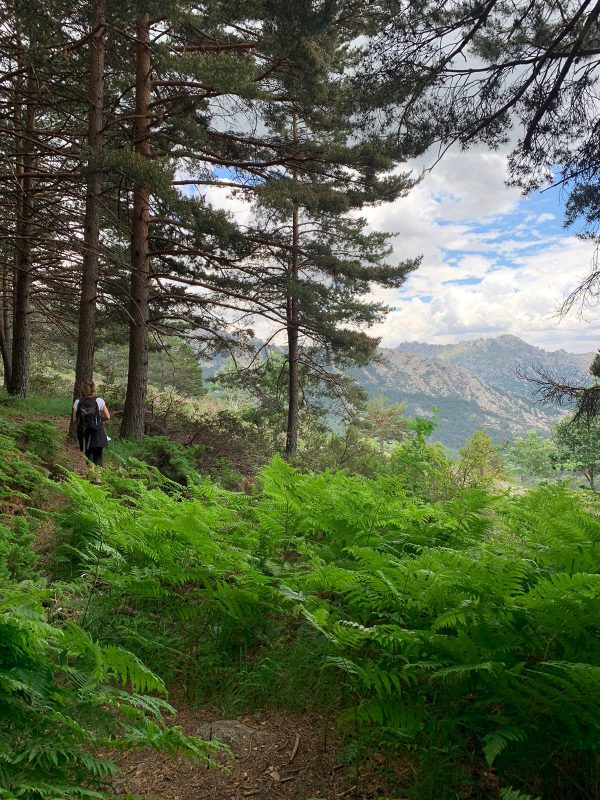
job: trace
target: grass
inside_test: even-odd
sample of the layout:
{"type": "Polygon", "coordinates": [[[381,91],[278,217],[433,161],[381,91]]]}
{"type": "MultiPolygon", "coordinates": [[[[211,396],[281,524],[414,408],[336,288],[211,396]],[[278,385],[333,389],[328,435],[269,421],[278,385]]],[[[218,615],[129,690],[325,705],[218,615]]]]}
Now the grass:
{"type": "Polygon", "coordinates": [[[11,411],[20,415],[32,414],[47,417],[62,417],[69,418],[72,406],[72,401],[70,397],[55,397],[43,394],[30,394],[26,398],[11,396],[3,388],[0,392],[0,406],[4,407],[10,414],[11,411]]]}

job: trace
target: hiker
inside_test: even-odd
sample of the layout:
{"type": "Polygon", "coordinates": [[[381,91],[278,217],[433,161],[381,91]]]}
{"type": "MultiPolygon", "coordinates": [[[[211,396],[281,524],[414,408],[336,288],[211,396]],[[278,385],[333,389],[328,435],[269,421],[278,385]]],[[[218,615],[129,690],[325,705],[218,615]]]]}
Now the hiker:
{"type": "Polygon", "coordinates": [[[83,381],[81,385],[80,398],[73,403],[73,418],[76,423],[77,435],[80,449],[91,463],[95,482],[99,482],[95,473],[95,467],[102,466],[104,448],[108,446],[108,438],[104,426],[104,421],[110,420],[110,414],[104,400],[96,395],[96,389],[93,381],[83,381]]]}

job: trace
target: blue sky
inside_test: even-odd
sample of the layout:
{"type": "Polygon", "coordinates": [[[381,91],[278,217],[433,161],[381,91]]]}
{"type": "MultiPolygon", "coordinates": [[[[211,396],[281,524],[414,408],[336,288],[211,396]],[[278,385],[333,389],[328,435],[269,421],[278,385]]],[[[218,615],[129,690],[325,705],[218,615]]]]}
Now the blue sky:
{"type": "MultiPolygon", "coordinates": [[[[507,163],[505,154],[481,150],[449,152],[405,198],[366,211],[366,217],[373,228],[394,233],[394,258],[398,260],[423,255],[422,265],[399,290],[375,290],[373,297],[386,303],[392,309],[385,322],[373,330],[387,347],[411,340],[446,343],[510,333],[548,350],[565,349],[574,352],[595,351],[600,344],[600,309],[590,309],[582,319],[575,311],[560,319],[557,312],[567,295],[589,271],[593,255],[593,244],[577,239],[575,230],[564,230],[564,192],[558,187],[523,198],[518,189],[506,185],[507,163]]],[[[209,200],[243,222],[248,217],[248,205],[225,189],[210,187],[205,192],[209,200]]],[[[267,334],[257,326],[257,335],[267,334]]]]}
{"type": "Polygon", "coordinates": [[[576,229],[564,230],[564,192],[558,187],[524,197],[517,189],[506,186],[506,158],[503,154],[479,151],[449,153],[406,198],[368,212],[374,228],[396,232],[395,255],[400,258],[423,254],[423,265],[410,276],[400,291],[376,293],[377,298],[386,301],[394,310],[377,330],[388,347],[409,340],[445,343],[510,333],[543,348],[586,352],[597,349],[600,338],[600,310],[589,310],[583,319],[574,311],[562,319],[556,314],[563,300],[588,272],[592,262],[593,246],[576,238],[576,229]]]}

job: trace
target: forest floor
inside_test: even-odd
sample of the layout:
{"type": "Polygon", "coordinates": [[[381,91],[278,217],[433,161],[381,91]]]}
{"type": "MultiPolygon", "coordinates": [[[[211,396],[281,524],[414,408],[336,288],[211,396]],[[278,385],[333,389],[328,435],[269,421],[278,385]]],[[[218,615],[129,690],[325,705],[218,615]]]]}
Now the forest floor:
{"type": "MultiPolygon", "coordinates": [[[[190,706],[176,689],[171,695],[170,702],[178,711],[172,722],[181,726],[185,732],[206,739],[219,739],[230,746],[231,752],[221,752],[212,757],[217,766],[207,766],[181,757],[174,761],[164,753],[150,749],[132,750],[119,754],[117,760],[122,771],[114,780],[112,792],[118,797],[134,795],[152,800],[272,800],[368,800],[389,796],[389,783],[386,788],[372,765],[363,764],[359,774],[354,768],[340,765],[341,744],[333,720],[327,721],[317,713],[290,712],[277,709],[251,710],[234,720],[223,720],[215,709],[190,706]]],[[[84,476],[87,472],[85,460],[76,443],[68,439],[69,419],[39,415],[57,426],[64,437],[59,460],[61,466],[84,476]]],[[[55,543],[52,526],[49,520],[38,527],[36,549],[41,556],[55,543]]],[[[58,497],[48,497],[45,504],[49,509],[61,504],[58,497]]]]}
{"type": "Polygon", "coordinates": [[[176,721],[187,733],[209,738],[211,733],[230,744],[232,753],[218,755],[215,759],[220,767],[209,767],[180,758],[174,762],[164,754],[153,750],[129,751],[118,760],[123,774],[115,781],[114,790],[117,795],[133,794],[164,800],[244,800],[249,797],[264,800],[279,798],[286,800],[340,800],[344,798],[372,798],[381,796],[379,788],[372,785],[359,787],[335,761],[339,747],[332,724],[326,737],[322,718],[313,714],[293,714],[273,709],[245,714],[237,720],[222,721],[210,710],[189,708],[174,700],[174,705],[179,706],[176,721]]]}

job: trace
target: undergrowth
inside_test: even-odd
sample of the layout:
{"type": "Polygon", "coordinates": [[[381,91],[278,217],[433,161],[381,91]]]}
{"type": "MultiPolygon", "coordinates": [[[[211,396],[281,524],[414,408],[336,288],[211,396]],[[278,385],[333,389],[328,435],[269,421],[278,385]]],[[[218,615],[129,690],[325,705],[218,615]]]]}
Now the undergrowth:
{"type": "Polygon", "coordinates": [[[201,741],[164,722],[164,715],[175,711],[166,701],[165,681],[145,666],[136,654],[123,648],[96,642],[66,609],[75,596],[81,604],[83,585],[49,584],[42,575],[33,546],[39,521],[48,517],[49,509],[39,508],[50,492],[60,495],[61,486],[47,477],[48,471],[41,457],[50,458],[58,441],[57,431],[48,423],[20,423],[14,419],[1,418],[0,425],[0,799],[11,800],[56,800],[60,798],[110,798],[110,783],[118,768],[108,754],[112,750],[136,747],[154,747],[174,756],[181,754],[206,763],[219,744],[201,741]]]}
{"type": "MultiPolygon", "coordinates": [[[[452,493],[452,500],[428,501],[420,486],[414,493],[404,472],[368,479],[337,471],[301,472],[277,458],[261,472],[259,487],[250,495],[229,491],[198,474],[189,462],[170,475],[127,454],[126,465],[105,470],[100,488],[70,474],[59,486],[63,502],[53,513],[55,542],[45,569],[54,582],[46,589],[38,582],[27,604],[19,582],[35,565],[28,522],[20,532],[15,518],[28,520],[31,493],[47,479],[38,456],[14,458],[15,430],[1,438],[0,467],[22,497],[21,513],[6,512],[0,531],[1,578],[11,591],[6,611],[10,635],[24,638],[9,657],[28,661],[31,681],[37,669],[44,677],[49,695],[0,681],[1,690],[52,715],[54,692],[70,692],[67,746],[75,753],[65,768],[76,770],[81,786],[102,787],[113,767],[86,765],[81,759],[93,734],[127,746],[157,737],[168,748],[170,734],[156,719],[162,700],[139,699],[144,692],[175,682],[194,701],[211,704],[227,717],[251,705],[315,710],[336,720],[344,734],[346,759],[359,765],[368,753],[383,753],[391,776],[395,758],[408,765],[393,795],[422,800],[445,798],[591,800],[599,795],[600,703],[600,518],[596,499],[561,486],[542,487],[516,498],[473,489],[452,493]],[[121,715],[108,719],[116,691],[121,715]],[[122,717],[131,720],[136,732],[121,730],[122,717]],[[114,664],[132,664],[133,677],[114,664]]],[[[23,730],[22,741],[33,747],[34,733],[24,716],[11,718],[23,730]]],[[[45,786],[44,759],[34,780],[45,786]]],[[[59,742],[60,728],[51,723],[47,732],[59,742]]]]}

